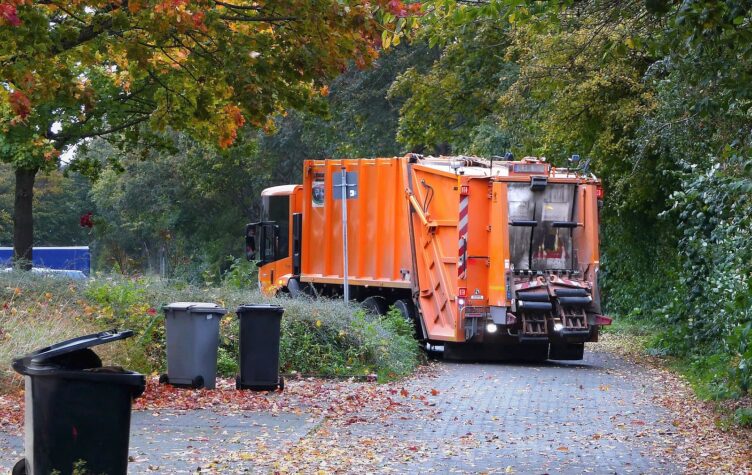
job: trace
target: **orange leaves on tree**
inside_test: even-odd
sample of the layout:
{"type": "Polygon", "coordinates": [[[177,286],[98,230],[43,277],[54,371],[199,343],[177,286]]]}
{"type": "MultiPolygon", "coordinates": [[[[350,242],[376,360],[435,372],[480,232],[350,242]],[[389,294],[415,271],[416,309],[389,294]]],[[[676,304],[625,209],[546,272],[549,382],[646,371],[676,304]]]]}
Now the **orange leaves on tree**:
{"type": "Polygon", "coordinates": [[[27,118],[31,111],[31,103],[29,99],[25,94],[17,90],[10,93],[9,98],[10,107],[16,116],[23,120],[27,118]]]}
{"type": "Polygon", "coordinates": [[[59,157],[60,155],[60,151],[56,149],[52,149],[45,152],[44,153],[44,160],[49,162],[59,157]]]}
{"type": "Polygon", "coordinates": [[[226,148],[232,145],[237,137],[237,130],[245,124],[245,119],[239,107],[229,103],[224,109],[224,113],[227,118],[220,130],[219,146],[223,148],[226,148]]]}
{"type": "Polygon", "coordinates": [[[193,22],[193,26],[198,29],[202,31],[206,31],[206,27],[204,24],[205,13],[201,12],[195,12],[197,13],[193,13],[191,17],[193,22]]]}
{"type": "Polygon", "coordinates": [[[387,4],[387,8],[391,14],[398,18],[402,18],[410,16],[419,14],[422,6],[420,2],[416,2],[407,4],[399,0],[390,0],[387,4]]]}
{"type": "Polygon", "coordinates": [[[143,8],[143,4],[141,0],[130,0],[128,4],[128,8],[129,12],[134,14],[141,10],[143,8]]]}

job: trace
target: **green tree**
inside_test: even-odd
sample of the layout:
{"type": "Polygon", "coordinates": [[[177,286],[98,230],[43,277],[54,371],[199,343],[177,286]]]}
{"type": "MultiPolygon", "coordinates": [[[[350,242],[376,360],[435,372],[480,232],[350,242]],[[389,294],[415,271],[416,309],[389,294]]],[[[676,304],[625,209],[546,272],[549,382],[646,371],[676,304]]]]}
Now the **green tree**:
{"type": "Polygon", "coordinates": [[[232,144],[240,127],[247,122],[255,127],[270,126],[269,117],[289,107],[315,109],[320,107],[323,83],[343,70],[351,60],[364,67],[377,56],[375,47],[381,36],[380,20],[387,24],[397,19],[385,9],[387,2],[293,1],[146,0],[57,2],[2,0],[0,8],[0,160],[12,164],[17,179],[14,212],[14,244],[16,259],[30,259],[33,236],[32,208],[34,179],[38,171],[54,168],[61,150],[84,139],[118,133],[127,140],[138,140],[139,124],[147,123],[156,131],[169,126],[226,147],[232,144]]]}

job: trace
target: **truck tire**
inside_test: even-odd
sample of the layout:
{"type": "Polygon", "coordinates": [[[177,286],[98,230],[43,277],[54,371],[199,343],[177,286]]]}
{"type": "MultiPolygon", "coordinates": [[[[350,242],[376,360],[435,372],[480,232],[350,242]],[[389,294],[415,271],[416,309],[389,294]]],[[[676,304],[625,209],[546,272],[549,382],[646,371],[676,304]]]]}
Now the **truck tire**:
{"type": "Polygon", "coordinates": [[[381,316],[385,315],[388,309],[387,302],[383,297],[379,296],[371,296],[366,298],[362,301],[360,305],[367,311],[371,313],[376,315],[381,316]]]}
{"type": "Polygon", "coordinates": [[[399,310],[405,320],[413,326],[414,330],[414,335],[420,340],[424,340],[425,336],[422,329],[421,323],[414,304],[410,299],[400,299],[394,302],[394,307],[399,310]]]}
{"type": "Polygon", "coordinates": [[[410,301],[406,299],[400,299],[394,302],[394,307],[399,310],[403,318],[407,321],[414,324],[415,322],[416,314],[414,304],[410,301]]]}
{"type": "Polygon", "coordinates": [[[11,475],[27,475],[26,460],[24,459],[20,459],[13,467],[11,473],[11,475]]]}

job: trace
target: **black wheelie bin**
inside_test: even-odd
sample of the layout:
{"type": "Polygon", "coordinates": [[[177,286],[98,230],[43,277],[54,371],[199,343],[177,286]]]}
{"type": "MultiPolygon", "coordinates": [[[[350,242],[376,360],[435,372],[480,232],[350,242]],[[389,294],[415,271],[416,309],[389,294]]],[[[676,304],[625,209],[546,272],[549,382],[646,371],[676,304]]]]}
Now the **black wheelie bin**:
{"type": "Polygon", "coordinates": [[[240,374],[236,379],[236,389],[268,390],[284,389],[284,380],[279,374],[279,363],[281,320],[284,310],[280,305],[259,304],[257,305],[240,305],[236,311],[240,325],[240,333],[239,345],[240,353],[240,374]]]}
{"type": "Polygon", "coordinates": [[[175,302],[164,307],[167,357],[167,374],[160,377],[160,382],[182,387],[215,389],[216,379],[220,320],[228,311],[215,303],[197,302],[175,302]]]}
{"type": "Polygon", "coordinates": [[[91,347],[127,338],[133,335],[132,331],[111,330],[84,336],[55,344],[14,360],[12,366],[15,371],[25,376],[25,458],[19,461],[13,469],[13,475],[47,475],[51,473],[72,474],[77,466],[79,472],[114,475],[125,475],[127,471],[131,412],[132,401],[143,393],[145,386],[144,375],[113,366],[102,366],[101,360],[91,347]]]}

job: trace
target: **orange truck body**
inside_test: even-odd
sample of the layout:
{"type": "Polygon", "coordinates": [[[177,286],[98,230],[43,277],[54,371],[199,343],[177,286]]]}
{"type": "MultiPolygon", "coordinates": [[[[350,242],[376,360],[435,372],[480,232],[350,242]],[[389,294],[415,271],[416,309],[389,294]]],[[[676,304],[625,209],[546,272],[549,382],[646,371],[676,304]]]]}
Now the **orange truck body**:
{"type": "Polygon", "coordinates": [[[427,157],[411,154],[406,157],[304,161],[304,184],[269,188],[262,193],[263,220],[246,226],[248,253],[260,258],[259,285],[265,293],[289,292],[331,297],[342,296],[344,281],[342,206],[347,206],[348,282],[352,299],[363,302],[380,311],[393,304],[415,322],[418,336],[429,345],[442,345],[446,352],[473,349],[472,357],[498,355],[519,358],[581,359],[584,341],[597,341],[599,327],[611,321],[601,314],[597,282],[599,267],[598,213],[602,190],[598,179],[587,173],[554,167],[542,160],[527,158],[520,161],[491,161],[475,157],[427,157]],[[335,180],[345,170],[356,184],[353,199],[341,200],[335,180]]]}

